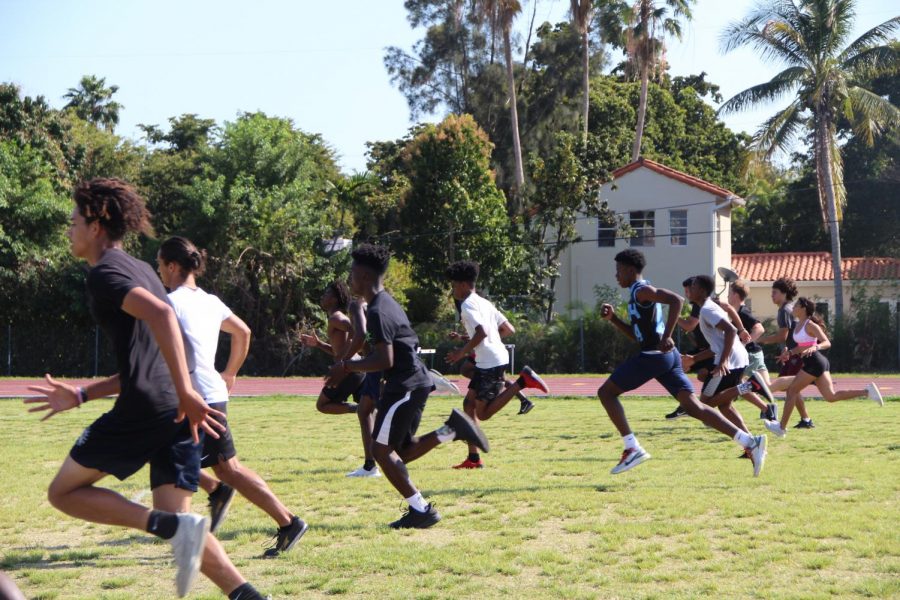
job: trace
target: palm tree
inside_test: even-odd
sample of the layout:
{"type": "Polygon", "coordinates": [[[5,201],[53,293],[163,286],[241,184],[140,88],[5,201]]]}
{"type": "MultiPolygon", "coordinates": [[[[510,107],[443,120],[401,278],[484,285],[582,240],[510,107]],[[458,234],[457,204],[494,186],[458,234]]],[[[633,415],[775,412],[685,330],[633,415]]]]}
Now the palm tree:
{"type": "Polygon", "coordinates": [[[767,82],[748,88],[728,100],[719,110],[723,113],[733,112],[777,99],[789,93],[794,96],[790,104],[763,123],[754,136],[754,148],[766,159],[776,151],[788,148],[798,133],[805,131],[811,138],[823,222],[830,232],[835,290],[835,317],[839,320],[843,314],[843,298],[839,228],[847,193],[843,181],[843,167],[837,133],[838,119],[845,119],[853,126],[855,134],[871,145],[875,135],[900,127],[900,110],[885,99],[863,87],[874,75],[900,69],[900,52],[891,43],[891,36],[900,26],[900,17],[895,17],[869,30],[846,46],[855,16],[853,0],[768,0],[742,20],[731,24],[722,34],[724,52],[745,46],[755,48],[764,60],[778,60],[787,67],[767,82]]]}
{"type": "Polygon", "coordinates": [[[582,62],[583,72],[582,76],[583,94],[582,105],[583,127],[583,137],[587,139],[588,131],[589,99],[590,85],[589,81],[590,71],[590,54],[589,33],[594,11],[594,0],[570,0],[570,12],[573,26],[580,35],[582,44],[582,62]]]}
{"type": "Polygon", "coordinates": [[[664,38],[670,35],[680,40],[682,35],[680,19],[691,20],[690,4],[695,0],[636,0],[628,14],[629,25],[624,32],[624,45],[632,66],[639,75],[641,85],[635,138],[632,155],[632,161],[637,160],[641,153],[641,145],[645,120],[648,89],[650,74],[661,66],[665,49],[664,38]],[[667,15],[671,9],[671,16],[667,15]]]}
{"type": "Polygon", "coordinates": [[[77,116],[97,126],[101,126],[111,133],[119,121],[119,113],[123,106],[110,98],[119,90],[118,86],[114,85],[107,88],[105,84],[105,78],[99,78],[92,75],[82,77],[78,88],[70,88],[63,98],[70,99],[65,108],[72,108],[77,116]]]}

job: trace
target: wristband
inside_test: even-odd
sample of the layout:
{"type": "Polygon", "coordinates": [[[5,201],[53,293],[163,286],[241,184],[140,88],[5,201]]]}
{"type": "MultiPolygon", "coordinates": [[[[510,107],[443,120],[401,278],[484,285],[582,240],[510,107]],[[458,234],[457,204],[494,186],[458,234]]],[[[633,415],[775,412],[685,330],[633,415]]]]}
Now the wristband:
{"type": "Polygon", "coordinates": [[[78,387],[77,390],[78,408],[84,403],[88,401],[88,395],[86,389],[83,387],[78,387]]]}

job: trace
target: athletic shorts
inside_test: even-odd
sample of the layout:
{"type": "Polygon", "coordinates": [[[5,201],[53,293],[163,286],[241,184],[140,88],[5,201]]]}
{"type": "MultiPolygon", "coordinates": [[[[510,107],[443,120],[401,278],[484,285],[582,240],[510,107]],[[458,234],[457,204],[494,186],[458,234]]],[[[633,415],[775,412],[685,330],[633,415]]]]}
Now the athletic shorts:
{"type": "Polygon", "coordinates": [[[817,351],[811,355],[802,359],[802,370],[807,373],[817,378],[821,376],[826,372],[830,370],[830,365],[828,360],[824,355],[817,351]]]}
{"type": "Polygon", "coordinates": [[[798,374],[803,367],[803,363],[802,358],[797,355],[791,355],[787,362],[783,364],[779,372],[779,376],[793,376],[798,374]]]}
{"type": "Polygon", "coordinates": [[[703,385],[701,392],[702,398],[709,398],[723,391],[736,386],[742,381],[746,368],[747,367],[731,369],[727,375],[723,376],[710,376],[703,385]]]}
{"type": "Polygon", "coordinates": [[[360,390],[360,397],[369,396],[377,407],[381,393],[381,383],[383,372],[378,372],[374,372],[366,373],[363,383],[360,390]]]}
{"type": "Polygon", "coordinates": [[[757,371],[763,370],[767,371],[763,351],[761,350],[755,352],[748,352],[749,361],[749,365],[747,369],[747,374],[757,371]]]}
{"type": "Polygon", "coordinates": [[[373,438],[376,443],[388,446],[395,450],[400,450],[409,444],[417,431],[428,396],[434,388],[430,386],[404,392],[400,394],[394,392],[382,394],[377,410],[373,431],[373,438]]]}
{"type": "Polygon", "coordinates": [[[322,393],[332,402],[342,403],[348,400],[352,396],[357,403],[361,395],[362,386],[365,379],[365,374],[360,372],[349,372],[344,379],[335,387],[327,387],[323,388],[322,393]]]}
{"type": "Polygon", "coordinates": [[[495,399],[505,388],[505,375],[508,365],[503,365],[492,368],[482,369],[476,366],[469,384],[468,389],[475,392],[476,398],[489,403],[495,399]]]}
{"type": "Polygon", "coordinates": [[[682,367],[681,356],[675,349],[667,353],[641,353],[632,357],[622,364],[614,371],[609,380],[615,384],[623,391],[629,391],[637,388],[650,380],[654,379],[664,386],[674,398],[682,391],[694,392],[693,386],[684,373],[682,367]]]}
{"type": "MultiPolygon", "coordinates": [[[[217,421],[226,426],[226,430],[222,431],[216,430],[220,438],[215,438],[207,434],[204,439],[201,457],[201,468],[208,468],[227,461],[235,456],[236,452],[230,426],[228,427],[227,417],[212,417],[217,421]]],[[[210,407],[223,413],[227,413],[228,402],[212,403],[210,407]]]]}
{"type": "Polygon", "coordinates": [[[178,411],[173,409],[162,413],[152,418],[138,421],[121,419],[111,411],[103,414],[83,431],[70,452],[71,459],[85,468],[95,469],[114,476],[120,480],[127,479],[149,462],[151,489],[168,484],[194,492],[198,489],[201,453],[203,440],[201,431],[201,444],[194,444],[187,419],[178,424],[174,422],[178,411]]]}

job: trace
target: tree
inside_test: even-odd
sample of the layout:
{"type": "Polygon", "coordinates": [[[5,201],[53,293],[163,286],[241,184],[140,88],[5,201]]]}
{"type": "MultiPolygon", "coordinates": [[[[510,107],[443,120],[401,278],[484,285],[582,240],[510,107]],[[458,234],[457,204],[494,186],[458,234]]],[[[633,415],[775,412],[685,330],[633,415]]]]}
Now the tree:
{"type": "Polygon", "coordinates": [[[583,94],[582,106],[583,134],[586,139],[588,132],[588,126],[590,91],[590,41],[589,34],[594,12],[594,0],[570,0],[570,13],[573,26],[581,37],[582,49],[582,66],[583,72],[582,76],[583,94]]]}
{"type": "Polygon", "coordinates": [[[871,29],[845,47],[855,17],[853,0],[771,0],[757,8],[742,20],[731,24],[721,36],[725,52],[747,45],[759,51],[763,59],[780,61],[788,66],[769,81],[744,90],[727,101],[719,110],[728,113],[773,100],[790,93],[793,97],[791,103],[764,123],[754,136],[754,145],[763,156],[768,157],[777,150],[786,148],[801,130],[807,130],[811,139],[822,219],[830,233],[835,289],[835,315],[838,320],[843,316],[843,292],[841,262],[840,223],[846,198],[841,157],[837,133],[838,120],[843,117],[853,124],[855,132],[871,146],[877,134],[900,127],[900,109],[860,84],[876,73],[897,70],[900,57],[896,48],[887,44],[891,35],[900,25],[900,17],[893,18],[871,29]]]}
{"type": "Polygon", "coordinates": [[[105,78],[99,78],[93,75],[83,76],[77,88],[70,88],[63,98],[70,100],[64,108],[71,108],[78,117],[108,131],[112,132],[119,121],[119,112],[125,107],[111,98],[119,90],[118,86],[112,85],[107,88],[105,78]]]}

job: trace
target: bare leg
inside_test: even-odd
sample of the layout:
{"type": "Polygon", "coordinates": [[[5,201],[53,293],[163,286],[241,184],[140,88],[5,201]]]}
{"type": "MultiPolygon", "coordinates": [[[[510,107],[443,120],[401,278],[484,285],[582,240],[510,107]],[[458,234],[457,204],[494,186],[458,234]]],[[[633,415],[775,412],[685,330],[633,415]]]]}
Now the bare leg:
{"type": "Polygon", "coordinates": [[[826,371],[823,375],[816,379],[815,384],[822,394],[824,399],[829,403],[844,400],[858,398],[864,398],[868,396],[867,390],[851,390],[835,391],[830,373],[826,371]]]}
{"type": "Polygon", "coordinates": [[[746,426],[742,416],[735,406],[733,402],[729,402],[718,407],[724,417],[738,428],[749,434],[749,430],[746,426]]]}
{"type": "Polygon", "coordinates": [[[513,383],[507,387],[490,402],[478,401],[478,418],[482,420],[487,420],[502,409],[507,403],[522,390],[518,383],[513,383]]]}
{"type": "Polygon", "coordinates": [[[81,466],[70,457],[67,457],[48,489],[48,499],[51,505],[67,515],[83,520],[101,524],[116,525],[146,531],[150,510],[144,506],[130,501],[114,491],[93,486],[107,474],[81,466]]]}
{"type": "Polygon", "coordinates": [[[696,395],[692,392],[687,390],[683,390],[678,394],[677,399],[681,405],[689,415],[699,420],[708,426],[732,438],[739,429],[727,420],[720,412],[700,402],[696,395]]]}
{"type": "Polygon", "coordinates": [[[782,429],[786,430],[789,423],[790,416],[802,389],[806,387],[816,379],[812,376],[804,371],[800,371],[793,379],[787,390],[785,403],[781,420],[781,425],[782,429]]]}
{"type": "Polygon", "coordinates": [[[317,399],[316,407],[318,411],[324,414],[330,414],[335,415],[353,413],[357,412],[357,404],[346,402],[340,402],[334,401],[328,398],[323,391],[317,399]]]}
{"type": "Polygon", "coordinates": [[[375,401],[370,395],[363,395],[360,399],[357,411],[357,415],[360,423],[361,435],[364,451],[365,461],[368,462],[374,460],[372,453],[372,433],[374,425],[375,401]]]}
{"type": "Polygon", "coordinates": [[[409,478],[408,471],[405,466],[403,460],[395,453],[391,447],[377,442],[373,442],[373,454],[384,475],[403,498],[408,498],[419,492],[409,478]]]}
{"type": "MultiPolygon", "coordinates": [[[[477,423],[480,422],[477,413],[475,394],[474,390],[469,390],[464,398],[464,412],[477,423]]],[[[468,444],[468,451],[470,455],[478,453],[479,449],[474,444],[468,444]]]]}
{"type": "Polygon", "coordinates": [[[619,397],[624,391],[609,379],[598,389],[598,395],[604,408],[612,422],[622,437],[624,437],[632,433],[625,414],[624,409],[619,399],[619,397]]]}
{"type": "MultiPolygon", "coordinates": [[[[795,378],[795,376],[782,376],[772,381],[769,387],[772,392],[784,391],[786,392],[795,378]]],[[[795,405],[802,419],[809,419],[809,414],[806,408],[802,395],[798,392],[795,397],[794,405],[795,405]]]]}
{"type": "Polygon", "coordinates": [[[293,516],[291,512],[282,504],[265,482],[257,473],[243,465],[235,456],[228,460],[215,465],[213,469],[217,476],[224,482],[235,489],[248,500],[268,514],[281,527],[289,525],[293,516]]]}
{"type": "Polygon", "coordinates": [[[211,476],[205,471],[201,469],[200,473],[199,484],[200,488],[204,490],[208,494],[212,494],[218,486],[220,482],[216,479],[211,476]]]}

